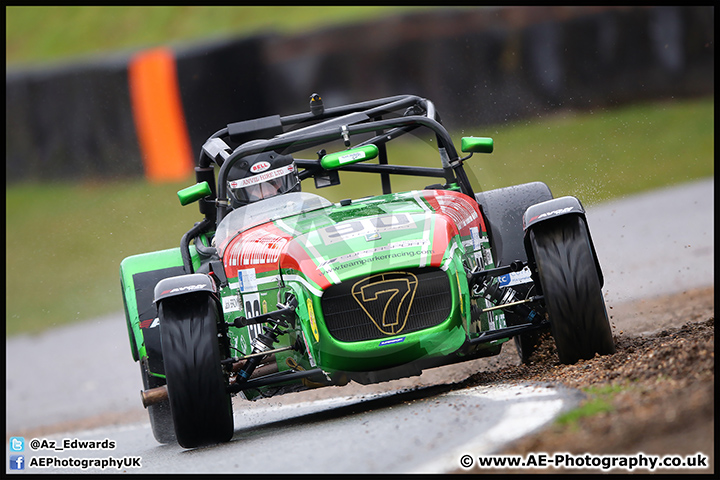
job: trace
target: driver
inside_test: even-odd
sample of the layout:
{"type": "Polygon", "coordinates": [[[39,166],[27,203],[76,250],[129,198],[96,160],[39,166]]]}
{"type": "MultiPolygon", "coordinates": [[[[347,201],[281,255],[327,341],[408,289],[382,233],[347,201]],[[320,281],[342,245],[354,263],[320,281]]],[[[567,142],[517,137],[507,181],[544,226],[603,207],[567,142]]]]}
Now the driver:
{"type": "Polygon", "coordinates": [[[230,193],[232,208],[237,208],[264,199],[289,192],[300,191],[300,181],[292,155],[280,155],[275,152],[264,152],[256,155],[251,155],[241,160],[231,168],[228,177],[228,189],[230,193]]]}

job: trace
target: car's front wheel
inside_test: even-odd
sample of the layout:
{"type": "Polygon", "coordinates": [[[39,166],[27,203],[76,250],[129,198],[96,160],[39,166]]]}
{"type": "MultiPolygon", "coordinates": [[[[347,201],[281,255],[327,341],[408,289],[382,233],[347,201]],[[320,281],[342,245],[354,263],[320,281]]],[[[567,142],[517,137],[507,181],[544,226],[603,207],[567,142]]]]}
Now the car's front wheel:
{"type": "Polygon", "coordinates": [[[550,328],[555,341],[560,362],[566,364],[572,364],[581,359],[590,359],[597,353],[602,355],[614,353],[615,349],[588,232],[583,219],[577,216],[569,216],[533,226],[529,238],[533,253],[550,323],[550,328]]]}
{"type": "Polygon", "coordinates": [[[164,299],[159,303],[158,312],[160,323],[162,348],[169,400],[178,443],[185,448],[189,448],[229,441],[234,433],[231,395],[226,390],[226,380],[222,370],[217,324],[220,315],[215,301],[206,293],[194,293],[164,299]]]}

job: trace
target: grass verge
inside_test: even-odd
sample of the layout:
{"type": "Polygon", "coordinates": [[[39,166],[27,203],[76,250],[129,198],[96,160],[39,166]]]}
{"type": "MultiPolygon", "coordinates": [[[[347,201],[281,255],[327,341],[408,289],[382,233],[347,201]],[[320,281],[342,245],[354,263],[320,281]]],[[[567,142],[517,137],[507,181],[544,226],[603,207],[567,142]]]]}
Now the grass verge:
{"type": "Polygon", "coordinates": [[[294,34],[321,28],[365,21],[390,15],[432,9],[457,7],[355,5],[351,6],[263,6],[136,6],[6,6],[6,64],[54,61],[88,55],[104,55],[108,52],[144,48],[181,42],[206,41],[210,39],[258,35],[270,32],[282,34],[294,34]]]}
{"type": "Polygon", "coordinates": [[[612,399],[615,394],[623,390],[624,387],[616,385],[609,384],[607,385],[586,387],[582,389],[588,397],[582,402],[580,406],[562,414],[555,419],[555,424],[574,430],[578,428],[578,421],[582,418],[589,417],[601,413],[611,412],[615,409],[612,404],[612,399]]]}

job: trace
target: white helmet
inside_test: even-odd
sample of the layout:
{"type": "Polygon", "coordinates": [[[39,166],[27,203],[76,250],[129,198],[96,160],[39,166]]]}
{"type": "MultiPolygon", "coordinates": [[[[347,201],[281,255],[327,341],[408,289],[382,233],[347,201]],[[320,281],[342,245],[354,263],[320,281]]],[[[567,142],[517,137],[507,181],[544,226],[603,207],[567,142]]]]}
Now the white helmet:
{"type": "Polygon", "coordinates": [[[296,166],[293,157],[289,155],[280,155],[275,152],[264,152],[256,155],[252,155],[242,159],[231,168],[228,177],[228,188],[231,198],[232,207],[236,208],[267,198],[293,191],[300,191],[300,182],[296,166]]]}

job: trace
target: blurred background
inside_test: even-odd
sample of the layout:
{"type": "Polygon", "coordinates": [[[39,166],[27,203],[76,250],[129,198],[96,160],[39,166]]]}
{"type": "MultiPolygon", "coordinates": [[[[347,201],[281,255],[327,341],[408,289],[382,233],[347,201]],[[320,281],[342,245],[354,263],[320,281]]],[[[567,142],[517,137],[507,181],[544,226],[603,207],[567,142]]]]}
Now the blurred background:
{"type": "Polygon", "coordinates": [[[196,206],[181,207],[174,192],[195,182],[191,168],[206,138],[229,123],[274,114],[285,115],[307,111],[310,93],[321,93],[326,107],[404,93],[431,98],[454,139],[466,134],[495,138],[495,154],[470,161],[483,190],[538,180],[547,183],[555,196],[576,195],[587,206],[652,189],[714,176],[714,7],[275,7],[6,7],[6,336],[36,333],[53,326],[88,320],[123,310],[117,269],[125,256],[178,246],[181,237],[200,217],[196,206]],[[138,74],[158,52],[172,75],[165,93],[177,91],[179,123],[173,132],[156,131],[158,139],[166,140],[169,161],[184,165],[178,177],[150,176],[140,117],[138,74]],[[174,149],[177,137],[187,142],[187,151],[174,149]]]}

